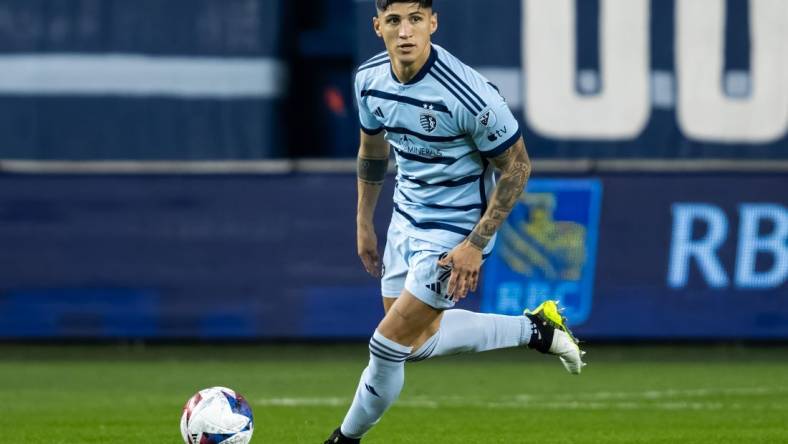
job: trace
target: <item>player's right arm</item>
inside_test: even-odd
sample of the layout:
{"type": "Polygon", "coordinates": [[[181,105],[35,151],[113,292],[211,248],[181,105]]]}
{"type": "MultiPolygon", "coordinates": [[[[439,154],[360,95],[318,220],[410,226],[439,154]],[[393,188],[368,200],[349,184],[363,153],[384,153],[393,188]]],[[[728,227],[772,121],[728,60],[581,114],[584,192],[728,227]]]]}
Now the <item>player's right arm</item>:
{"type": "Polygon", "coordinates": [[[358,192],[357,215],[357,252],[367,272],[374,277],[378,278],[381,274],[381,264],[376,235],[373,221],[375,209],[384,181],[389,159],[389,146],[384,137],[383,132],[372,135],[361,130],[361,140],[357,160],[358,192]]]}

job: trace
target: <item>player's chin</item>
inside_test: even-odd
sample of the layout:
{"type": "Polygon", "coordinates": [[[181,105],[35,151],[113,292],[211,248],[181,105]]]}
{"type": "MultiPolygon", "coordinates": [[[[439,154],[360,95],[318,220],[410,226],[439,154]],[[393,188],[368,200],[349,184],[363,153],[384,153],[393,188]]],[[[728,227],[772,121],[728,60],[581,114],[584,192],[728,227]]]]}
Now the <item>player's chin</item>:
{"type": "Polygon", "coordinates": [[[401,62],[406,63],[411,63],[415,62],[418,57],[418,52],[416,47],[410,47],[407,49],[399,48],[397,52],[397,57],[401,62]]]}

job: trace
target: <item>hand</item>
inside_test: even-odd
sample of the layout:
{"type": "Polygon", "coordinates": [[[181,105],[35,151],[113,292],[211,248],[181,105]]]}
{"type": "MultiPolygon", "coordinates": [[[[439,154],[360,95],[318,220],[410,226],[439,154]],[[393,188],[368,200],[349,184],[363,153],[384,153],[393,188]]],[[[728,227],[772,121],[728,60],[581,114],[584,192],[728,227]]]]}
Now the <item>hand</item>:
{"type": "Polygon", "coordinates": [[[448,294],[456,301],[466,297],[469,290],[476,291],[478,283],[479,272],[482,260],[482,252],[467,241],[464,241],[452,250],[442,259],[438,261],[438,265],[452,269],[448,285],[448,294]]]}
{"type": "Polygon", "coordinates": [[[381,269],[380,258],[378,252],[377,237],[373,225],[369,223],[363,223],[359,222],[357,225],[357,252],[366,271],[372,276],[376,278],[381,278],[381,269]]]}

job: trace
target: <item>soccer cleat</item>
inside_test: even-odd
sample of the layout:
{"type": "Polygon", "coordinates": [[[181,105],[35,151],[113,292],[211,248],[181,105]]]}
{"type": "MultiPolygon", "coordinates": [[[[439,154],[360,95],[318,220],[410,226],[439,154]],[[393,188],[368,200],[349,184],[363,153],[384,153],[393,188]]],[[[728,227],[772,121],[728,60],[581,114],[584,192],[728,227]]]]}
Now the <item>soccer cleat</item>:
{"type": "Polygon", "coordinates": [[[341,432],[340,428],[337,428],[328,439],[324,444],[360,444],[360,439],[349,438],[344,436],[341,432]]]}
{"type": "Polygon", "coordinates": [[[541,352],[557,355],[568,372],[578,375],[586,364],[581,361],[585,352],[580,350],[577,340],[566,325],[566,319],[560,314],[556,301],[547,300],[533,310],[525,310],[524,314],[532,322],[532,334],[528,346],[541,352]]]}

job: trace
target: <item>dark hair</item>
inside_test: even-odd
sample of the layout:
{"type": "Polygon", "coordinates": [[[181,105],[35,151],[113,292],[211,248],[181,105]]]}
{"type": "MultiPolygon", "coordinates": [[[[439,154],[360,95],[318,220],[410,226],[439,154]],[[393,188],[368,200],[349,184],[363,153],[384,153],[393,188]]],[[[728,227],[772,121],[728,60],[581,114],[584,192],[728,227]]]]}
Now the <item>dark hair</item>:
{"type": "Polygon", "coordinates": [[[425,8],[432,8],[433,0],[375,0],[376,5],[377,9],[381,11],[385,11],[391,4],[396,3],[418,3],[420,7],[425,8]]]}

